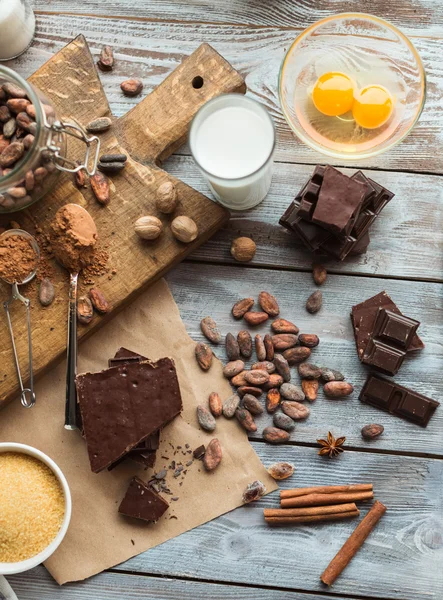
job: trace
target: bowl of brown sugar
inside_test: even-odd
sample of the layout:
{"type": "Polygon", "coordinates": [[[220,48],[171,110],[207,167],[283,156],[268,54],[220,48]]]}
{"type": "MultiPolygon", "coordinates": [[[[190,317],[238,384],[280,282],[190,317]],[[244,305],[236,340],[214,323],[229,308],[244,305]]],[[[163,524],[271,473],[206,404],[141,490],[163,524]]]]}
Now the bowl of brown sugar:
{"type": "Polygon", "coordinates": [[[48,559],[58,547],[64,538],[70,522],[72,505],[70,491],[65,477],[54,461],[42,452],[30,446],[18,443],[0,443],[0,575],[8,575],[27,571],[48,559]]]}

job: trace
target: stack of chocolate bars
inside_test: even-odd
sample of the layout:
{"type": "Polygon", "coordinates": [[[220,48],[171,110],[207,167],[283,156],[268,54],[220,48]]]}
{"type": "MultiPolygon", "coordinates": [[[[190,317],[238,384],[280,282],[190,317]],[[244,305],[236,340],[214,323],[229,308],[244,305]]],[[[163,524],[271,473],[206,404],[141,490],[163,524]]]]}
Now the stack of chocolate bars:
{"type": "Polygon", "coordinates": [[[319,254],[328,254],[341,261],[350,254],[360,254],[365,252],[370,242],[369,229],[388,202],[393,198],[394,194],[367,177],[360,171],[349,177],[332,167],[317,165],[313,174],[280,219],[280,224],[298,236],[309,249],[319,254]]]}

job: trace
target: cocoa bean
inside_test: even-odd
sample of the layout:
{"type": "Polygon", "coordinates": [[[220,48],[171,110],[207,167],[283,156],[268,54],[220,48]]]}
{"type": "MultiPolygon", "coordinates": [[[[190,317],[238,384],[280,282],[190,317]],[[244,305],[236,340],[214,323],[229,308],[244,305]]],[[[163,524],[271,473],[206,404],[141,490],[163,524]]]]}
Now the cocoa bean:
{"type": "Polygon", "coordinates": [[[55,296],[55,290],[53,285],[49,278],[44,278],[41,282],[39,288],[39,300],[42,306],[46,307],[50,305],[53,301],[55,296]]]}
{"type": "Polygon", "coordinates": [[[235,415],[238,421],[244,429],[248,432],[253,432],[257,431],[257,426],[253,418],[251,413],[245,408],[237,408],[235,415]]]}
{"type": "Polygon", "coordinates": [[[246,379],[245,378],[246,370],[242,371],[231,379],[231,385],[238,387],[248,385],[248,383],[246,379]]]}
{"type": "Polygon", "coordinates": [[[273,423],[277,428],[282,429],[286,431],[291,431],[295,428],[295,424],[294,420],[284,413],[278,412],[273,415],[273,423]]]}
{"type": "Polygon", "coordinates": [[[263,389],[266,391],[271,389],[274,388],[279,388],[283,383],[283,379],[281,375],[277,373],[274,373],[269,376],[269,378],[268,382],[263,385],[263,389]]]}
{"type": "Polygon", "coordinates": [[[284,319],[276,319],[271,325],[273,332],[277,334],[299,334],[299,329],[296,325],[289,321],[284,319]]]}
{"type": "MultiPolygon", "coordinates": [[[[87,183],[87,175],[84,169],[80,169],[80,170],[74,173],[74,180],[77,187],[78,188],[86,187],[87,183]]],[[[79,161],[76,161],[76,164],[79,165],[79,161]]]]}
{"type": "Polygon", "coordinates": [[[97,167],[101,172],[115,174],[113,173],[117,173],[121,171],[125,168],[125,163],[123,162],[108,162],[102,163],[104,162],[99,161],[97,167]]]}
{"type": "Polygon", "coordinates": [[[268,334],[267,333],[264,337],[263,342],[265,347],[266,353],[266,360],[271,361],[273,361],[274,357],[274,352],[275,354],[274,347],[272,341],[272,337],[268,334]]]}
{"type": "Polygon", "coordinates": [[[292,464],[285,462],[278,462],[280,463],[275,463],[271,465],[267,468],[268,473],[270,474],[273,479],[278,480],[283,480],[288,478],[293,475],[294,471],[294,467],[292,464]]]}
{"type": "Polygon", "coordinates": [[[223,374],[226,378],[230,379],[234,377],[240,373],[244,370],[245,364],[242,360],[238,360],[236,361],[232,361],[226,364],[226,365],[223,370],[223,374]]]}
{"type": "Polygon", "coordinates": [[[209,315],[201,320],[200,326],[202,332],[208,340],[215,344],[217,344],[222,340],[222,336],[220,332],[214,319],[212,319],[209,315]]]}
{"type": "Polygon", "coordinates": [[[84,325],[88,324],[92,321],[93,315],[93,308],[92,304],[90,300],[87,296],[82,296],[78,298],[77,305],[77,318],[78,322],[84,325]]]}
{"type": "Polygon", "coordinates": [[[108,117],[100,117],[89,122],[86,126],[87,131],[93,133],[99,133],[103,132],[107,130],[111,127],[112,123],[111,119],[108,117]]]}
{"type": "Polygon", "coordinates": [[[212,471],[216,469],[219,465],[222,459],[222,448],[220,443],[218,439],[214,437],[210,442],[207,447],[203,459],[203,465],[207,471],[212,471]]]}
{"type": "Polygon", "coordinates": [[[266,371],[258,370],[254,370],[252,371],[246,371],[244,375],[246,382],[254,386],[259,386],[264,384],[269,381],[270,374],[266,371]]]}
{"type": "Polygon", "coordinates": [[[98,312],[104,314],[110,312],[111,308],[104,295],[98,288],[93,288],[89,290],[89,296],[93,306],[98,312]]]}
{"type": "Polygon", "coordinates": [[[353,387],[350,383],[343,381],[333,381],[325,384],[323,389],[327,397],[333,398],[337,398],[349,396],[353,391],[353,387]]]}
{"type": "Polygon", "coordinates": [[[322,305],[322,293],[320,290],[316,290],[313,294],[310,295],[306,303],[306,309],[309,313],[314,314],[318,312],[321,309],[322,305]]]}
{"type": "Polygon", "coordinates": [[[286,400],[302,402],[305,398],[305,395],[300,387],[296,385],[288,383],[283,383],[280,387],[280,393],[286,400]]]}
{"type": "Polygon", "coordinates": [[[300,363],[307,359],[311,354],[311,350],[306,347],[296,347],[287,350],[283,352],[283,357],[287,360],[289,365],[292,366],[300,363]]]}
{"type": "Polygon", "coordinates": [[[35,107],[33,104],[29,103],[30,104],[27,104],[24,110],[25,110],[30,117],[34,120],[36,120],[37,114],[35,107]]]}
{"type": "Polygon", "coordinates": [[[102,49],[100,53],[99,59],[97,63],[98,67],[103,71],[109,71],[113,69],[114,63],[114,57],[112,47],[105,45],[102,49]]]}
{"type": "Polygon", "coordinates": [[[307,418],[310,413],[310,409],[306,406],[298,402],[290,401],[283,401],[281,404],[281,408],[286,415],[295,420],[302,420],[307,418]]]}
{"type": "Polygon", "coordinates": [[[258,361],[264,361],[266,358],[266,351],[263,340],[261,335],[257,334],[255,337],[255,346],[256,354],[258,361]]]}
{"type": "Polygon", "coordinates": [[[326,383],[332,381],[342,381],[345,379],[344,375],[340,372],[336,370],[328,369],[330,368],[323,367],[321,370],[321,380],[326,383]]]}
{"type": "Polygon", "coordinates": [[[305,395],[305,397],[308,401],[312,402],[316,400],[318,394],[319,384],[318,380],[312,379],[302,379],[302,389],[305,395]]]}
{"type": "Polygon", "coordinates": [[[221,416],[222,412],[222,401],[220,397],[216,392],[212,392],[209,396],[208,402],[210,411],[214,417],[218,417],[221,416]]]}
{"type": "Polygon", "coordinates": [[[244,314],[244,318],[249,325],[252,326],[257,326],[261,324],[266,321],[269,317],[267,313],[263,312],[255,312],[249,311],[244,314]]]}
{"type": "Polygon", "coordinates": [[[263,406],[257,398],[251,394],[245,394],[242,401],[244,406],[251,414],[256,415],[262,414],[264,411],[263,406]]]}
{"type": "Polygon", "coordinates": [[[11,118],[11,114],[7,106],[5,105],[1,105],[0,108],[0,123],[4,123],[8,122],[11,118]]]}
{"type": "Polygon", "coordinates": [[[277,353],[274,357],[274,364],[277,371],[282,377],[284,382],[290,382],[291,378],[290,368],[288,362],[283,355],[277,353]]]}
{"type": "Polygon", "coordinates": [[[23,99],[15,98],[10,98],[6,103],[7,108],[12,112],[16,114],[26,111],[28,106],[31,105],[30,101],[26,99],[22,98],[23,99]]]}
{"type": "Polygon", "coordinates": [[[269,316],[274,317],[278,315],[280,311],[279,310],[279,306],[277,301],[275,297],[268,292],[263,291],[259,293],[258,302],[263,311],[269,315],[269,316]]]}
{"type": "Polygon", "coordinates": [[[266,408],[267,412],[271,414],[276,411],[280,404],[281,396],[279,391],[276,387],[267,391],[266,404],[266,408]]]}
{"type": "Polygon", "coordinates": [[[36,122],[25,112],[20,112],[16,117],[16,122],[18,127],[27,132],[33,134],[31,135],[36,135],[37,127],[36,122]]]}
{"type": "Polygon", "coordinates": [[[135,78],[131,78],[122,82],[120,85],[121,89],[125,96],[133,97],[138,95],[142,92],[143,88],[143,82],[139,79],[135,78]]]}
{"type": "Polygon", "coordinates": [[[15,118],[12,118],[6,122],[3,127],[3,136],[8,139],[13,137],[17,127],[17,123],[15,118]]]}
{"type": "Polygon", "coordinates": [[[365,426],[361,429],[361,433],[363,438],[369,440],[374,439],[381,435],[384,431],[384,427],[382,425],[378,424],[370,424],[365,426]]]}
{"type": "Polygon", "coordinates": [[[222,410],[223,414],[227,418],[232,418],[240,403],[240,396],[237,394],[232,394],[229,398],[224,401],[222,410]]]}
{"type": "Polygon", "coordinates": [[[239,319],[243,317],[245,313],[249,311],[252,307],[254,303],[254,298],[246,298],[236,302],[232,308],[232,314],[234,318],[239,319]]]}
{"type": "Polygon", "coordinates": [[[36,182],[39,183],[48,175],[48,171],[47,168],[41,166],[37,168],[36,168],[34,172],[34,177],[36,182]]]}
{"type": "Polygon", "coordinates": [[[213,353],[211,349],[207,344],[201,342],[196,344],[195,349],[195,355],[198,363],[201,369],[205,371],[209,370],[212,364],[213,357],[213,353]]]}
{"type": "Polygon", "coordinates": [[[252,356],[252,339],[250,333],[246,330],[241,330],[237,336],[237,341],[239,346],[240,352],[242,356],[248,359],[252,356]]]}
{"type": "Polygon", "coordinates": [[[197,405],[197,416],[198,422],[201,428],[205,430],[210,432],[214,430],[216,426],[216,422],[214,417],[211,413],[206,407],[202,405],[197,405]]]}
{"type": "Polygon", "coordinates": [[[8,188],[7,190],[7,194],[11,197],[15,199],[20,199],[24,198],[27,194],[26,188],[22,187],[14,187],[12,188],[8,188]]]}
{"type": "Polygon", "coordinates": [[[28,170],[25,176],[25,187],[27,191],[31,191],[34,189],[35,183],[35,178],[32,169],[28,170]]]}
{"type": "Polygon", "coordinates": [[[4,91],[9,97],[14,98],[26,98],[26,92],[20,87],[12,83],[8,82],[7,82],[2,85],[3,92],[4,91]]]}
{"type": "Polygon", "coordinates": [[[312,363],[305,362],[298,365],[298,373],[302,379],[313,379],[318,380],[321,375],[321,368],[316,365],[312,363]]]}
{"type": "Polygon", "coordinates": [[[257,480],[252,483],[248,485],[243,495],[242,499],[245,504],[255,501],[262,497],[266,491],[266,487],[262,482],[257,480]]]}
{"type": "Polygon", "coordinates": [[[318,346],[319,342],[320,341],[318,336],[314,334],[300,334],[298,338],[298,341],[301,346],[305,346],[311,348],[318,346]]]}
{"type": "Polygon", "coordinates": [[[327,273],[326,268],[322,265],[318,263],[314,263],[312,267],[312,273],[314,281],[318,286],[320,286],[324,284],[327,278],[327,273]]]}
{"type": "Polygon", "coordinates": [[[240,349],[238,343],[236,339],[232,333],[228,333],[225,338],[225,342],[226,354],[229,360],[232,361],[238,360],[240,357],[240,349]]]}
{"type": "Polygon", "coordinates": [[[266,371],[270,374],[274,373],[276,369],[275,364],[269,361],[262,361],[260,362],[255,363],[251,366],[251,370],[262,370],[266,371]]]}
{"type": "Polygon", "coordinates": [[[3,137],[5,136],[1,135],[0,136],[0,155],[6,147],[10,144],[10,141],[3,137]]]}
{"type": "Polygon", "coordinates": [[[27,134],[22,140],[23,144],[25,150],[29,150],[29,149],[33,144],[35,140],[35,136],[31,134],[27,134]]]}
{"type": "Polygon", "coordinates": [[[119,162],[124,163],[126,162],[128,157],[125,154],[121,153],[116,153],[112,154],[104,154],[100,156],[100,162],[103,163],[110,163],[119,162]]]}
{"type": "Polygon", "coordinates": [[[275,427],[266,427],[263,431],[263,437],[268,443],[277,444],[284,443],[288,441],[291,435],[286,431],[275,427]]]}
{"type": "Polygon", "coordinates": [[[294,334],[277,334],[272,336],[272,342],[275,350],[282,351],[286,350],[295,346],[296,346],[298,340],[298,336],[294,334]]]}
{"type": "Polygon", "coordinates": [[[91,187],[95,197],[100,204],[104,205],[108,205],[110,201],[110,190],[109,179],[101,172],[97,171],[90,179],[91,187]]]}
{"type": "Polygon", "coordinates": [[[237,393],[242,397],[243,397],[247,394],[254,395],[252,396],[258,397],[262,395],[263,391],[261,388],[259,388],[247,385],[243,385],[245,386],[241,386],[237,389],[237,393]]]}

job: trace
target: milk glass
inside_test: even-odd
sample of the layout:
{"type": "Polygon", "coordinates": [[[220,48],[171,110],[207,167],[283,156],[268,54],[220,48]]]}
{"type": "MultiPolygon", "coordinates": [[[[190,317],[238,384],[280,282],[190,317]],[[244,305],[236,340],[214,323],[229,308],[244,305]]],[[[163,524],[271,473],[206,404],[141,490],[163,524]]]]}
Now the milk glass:
{"type": "Polygon", "coordinates": [[[8,60],[16,57],[23,53],[30,45],[33,39],[35,31],[35,16],[28,0],[0,0],[0,61],[8,60]]]}

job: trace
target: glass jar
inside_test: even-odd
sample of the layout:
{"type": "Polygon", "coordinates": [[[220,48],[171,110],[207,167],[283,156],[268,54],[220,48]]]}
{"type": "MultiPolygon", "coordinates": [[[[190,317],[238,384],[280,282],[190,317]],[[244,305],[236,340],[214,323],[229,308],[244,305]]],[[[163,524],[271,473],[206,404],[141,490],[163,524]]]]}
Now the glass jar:
{"type": "Polygon", "coordinates": [[[100,145],[99,139],[95,136],[89,136],[81,126],[72,122],[63,122],[58,119],[55,108],[45,95],[35,87],[9,68],[0,66],[0,214],[22,210],[40,199],[55,186],[61,171],[77,172],[83,169],[90,175],[94,174],[97,165],[100,145]],[[86,146],[85,154],[82,160],[74,162],[66,157],[67,134],[83,141],[86,146]]]}

